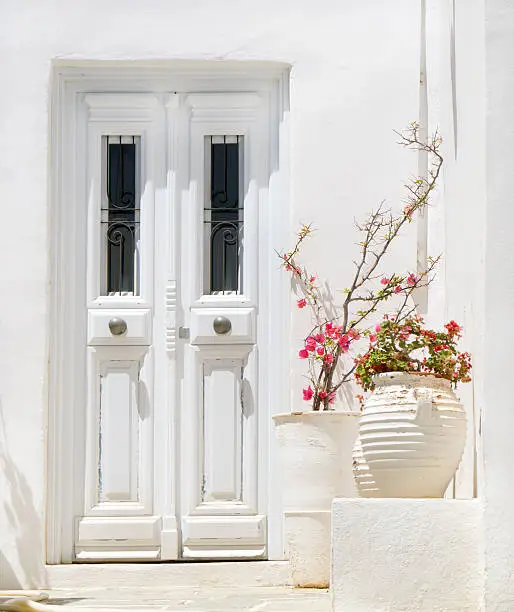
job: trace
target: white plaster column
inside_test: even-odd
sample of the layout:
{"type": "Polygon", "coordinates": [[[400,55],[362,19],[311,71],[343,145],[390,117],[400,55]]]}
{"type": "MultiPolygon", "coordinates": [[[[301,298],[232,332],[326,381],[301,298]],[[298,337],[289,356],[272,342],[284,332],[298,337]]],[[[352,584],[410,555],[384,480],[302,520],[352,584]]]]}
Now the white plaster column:
{"type": "Polygon", "coordinates": [[[512,371],[514,339],[513,313],[514,309],[514,207],[513,203],[514,183],[514,4],[508,0],[485,0],[486,87],[486,158],[487,204],[485,272],[484,377],[484,405],[482,423],[485,497],[486,579],[486,611],[508,612],[514,609],[514,495],[512,468],[514,461],[514,395],[512,391],[512,371]]]}

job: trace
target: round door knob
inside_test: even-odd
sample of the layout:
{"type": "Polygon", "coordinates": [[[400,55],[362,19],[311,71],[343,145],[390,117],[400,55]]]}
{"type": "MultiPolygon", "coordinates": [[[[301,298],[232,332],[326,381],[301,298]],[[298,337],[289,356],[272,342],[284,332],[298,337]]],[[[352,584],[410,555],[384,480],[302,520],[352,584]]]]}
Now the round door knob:
{"type": "Polygon", "coordinates": [[[227,317],[219,316],[214,319],[213,324],[213,328],[217,335],[221,335],[229,333],[232,327],[231,322],[227,317]]]}
{"type": "Polygon", "coordinates": [[[120,318],[112,318],[109,322],[109,329],[112,335],[119,336],[124,334],[127,330],[127,325],[126,321],[120,318]]]}

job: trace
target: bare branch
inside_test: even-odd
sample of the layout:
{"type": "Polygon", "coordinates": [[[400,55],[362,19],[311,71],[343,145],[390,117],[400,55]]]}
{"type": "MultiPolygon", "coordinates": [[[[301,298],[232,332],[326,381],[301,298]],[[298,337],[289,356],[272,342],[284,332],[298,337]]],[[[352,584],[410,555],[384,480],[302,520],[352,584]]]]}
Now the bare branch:
{"type": "Polygon", "coordinates": [[[299,307],[309,307],[315,323],[306,339],[319,335],[324,338],[323,352],[308,359],[313,387],[313,410],[328,409],[333,394],[354,375],[355,366],[353,362],[341,371],[341,364],[346,358],[350,342],[359,336],[358,329],[377,309],[381,303],[395,297],[401,298],[401,303],[395,313],[396,321],[401,321],[413,312],[414,307],[409,307],[414,291],[418,288],[428,286],[433,279],[432,273],[440,258],[428,260],[426,270],[418,276],[393,274],[388,278],[382,278],[383,289],[376,289],[373,285],[381,277],[379,270],[391,246],[404,227],[412,222],[415,213],[424,209],[429,203],[429,199],[439,177],[443,161],[440,151],[441,139],[437,132],[425,142],[421,138],[418,123],[411,123],[405,132],[396,132],[400,139],[399,144],[416,151],[424,151],[432,157],[432,163],[426,176],[410,178],[404,186],[406,194],[402,211],[396,214],[382,202],[368,216],[363,222],[353,220],[361,238],[359,242],[360,254],[354,262],[355,270],[350,286],[344,290],[345,295],[341,308],[329,302],[327,294],[305,268],[296,263],[303,243],[313,230],[310,225],[303,226],[299,231],[296,243],[290,252],[283,254],[277,253],[285,269],[291,273],[293,281],[303,297],[298,303],[299,307]],[[329,323],[331,330],[336,329],[331,338],[325,339],[329,323]],[[355,305],[360,303],[363,307],[350,317],[355,305]]]}

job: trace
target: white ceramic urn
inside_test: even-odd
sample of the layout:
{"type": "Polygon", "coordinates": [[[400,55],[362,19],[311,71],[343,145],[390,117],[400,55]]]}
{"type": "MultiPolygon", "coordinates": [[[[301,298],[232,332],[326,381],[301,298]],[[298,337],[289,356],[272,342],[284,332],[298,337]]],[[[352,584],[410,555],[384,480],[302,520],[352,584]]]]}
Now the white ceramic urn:
{"type": "Polygon", "coordinates": [[[450,381],[430,375],[392,372],[374,376],[375,389],[365,403],[359,426],[359,434],[353,453],[354,476],[361,497],[442,498],[459,465],[466,441],[466,415],[451,386],[450,381]]]}
{"type": "Polygon", "coordinates": [[[332,411],[303,412],[274,415],[275,430],[281,453],[283,480],[283,503],[286,539],[294,586],[325,588],[329,586],[330,568],[331,520],[331,508],[334,497],[353,497],[357,495],[352,472],[352,451],[357,435],[360,413],[332,411]]]}

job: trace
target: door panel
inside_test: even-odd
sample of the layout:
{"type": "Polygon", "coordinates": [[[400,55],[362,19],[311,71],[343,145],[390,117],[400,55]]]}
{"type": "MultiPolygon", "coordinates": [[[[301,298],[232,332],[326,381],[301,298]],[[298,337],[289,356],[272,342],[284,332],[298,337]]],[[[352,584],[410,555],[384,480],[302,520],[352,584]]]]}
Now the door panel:
{"type": "Polygon", "coordinates": [[[231,359],[216,359],[211,361],[205,360],[203,364],[203,465],[202,502],[230,501],[242,502],[242,467],[243,459],[242,448],[244,423],[242,401],[242,374],[244,366],[242,361],[231,359]]]}
{"type": "Polygon", "coordinates": [[[180,160],[187,166],[181,200],[183,249],[179,298],[181,302],[185,326],[189,329],[189,342],[184,343],[184,379],[187,383],[182,390],[181,439],[190,441],[181,451],[182,468],[181,472],[183,555],[188,558],[260,558],[266,555],[266,521],[264,500],[258,498],[258,360],[256,322],[259,301],[257,271],[260,185],[264,184],[268,158],[267,99],[256,94],[195,94],[185,97],[189,138],[189,159],[180,160]]]}
{"type": "Polygon", "coordinates": [[[152,515],[153,461],[153,429],[151,415],[151,400],[152,363],[146,347],[108,347],[88,347],[88,409],[86,429],[86,454],[84,504],[84,513],[76,522],[75,556],[78,560],[135,559],[157,558],[159,540],[155,533],[161,519],[152,515]]]}
{"type": "Polygon", "coordinates": [[[190,343],[196,345],[205,345],[214,344],[218,346],[228,344],[255,344],[256,340],[255,325],[255,321],[256,315],[255,308],[237,307],[225,307],[222,305],[216,308],[192,308],[190,315],[190,343]],[[222,334],[217,333],[214,326],[215,318],[222,317],[230,322],[230,330],[222,334]]]}
{"type": "Polygon", "coordinates": [[[139,486],[143,476],[138,459],[141,455],[141,406],[139,400],[139,377],[140,365],[139,361],[106,361],[100,373],[99,437],[98,480],[98,492],[99,502],[141,502],[139,486]]]}
{"type": "Polygon", "coordinates": [[[151,342],[152,320],[152,312],[148,309],[123,309],[123,313],[120,309],[103,309],[90,309],[88,313],[88,337],[87,341],[89,346],[131,346],[135,345],[150,346],[151,342]],[[128,329],[121,335],[113,335],[109,327],[109,322],[122,316],[128,329]]]}
{"type": "Polygon", "coordinates": [[[85,462],[82,512],[76,517],[75,556],[78,560],[141,559],[159,559],[163,521],[155,503],[155,431],[154,374],[156,348],[153,339],[154,299],[154,212],[158,198],[157,184],[164,182],[164,152],[158,133],[164,126],[164,112],[155,96],[143,94],[88,94],[84,100],[87,146],[84,157],[87,162],[87,325],[85,350],[87,354],[87,381],[85,403],[85,462]]]}
{"type": "Polygon", "coordinates": [[[151,378],[151,363],[144,348],[134,347],[126,348],[96,347],[88,349],[88,389],[89,407],[86,433],[87,451],[85,504],[87,516],[125,516],[149,514],[151,509],[152,471],[152,429],[149,415],[151,399],[146,391],[147,380],[151,378]]]}

